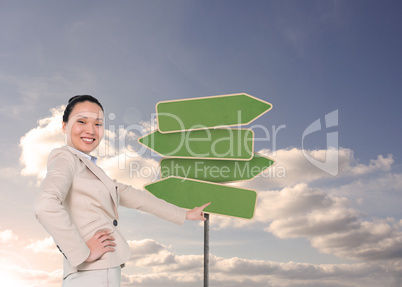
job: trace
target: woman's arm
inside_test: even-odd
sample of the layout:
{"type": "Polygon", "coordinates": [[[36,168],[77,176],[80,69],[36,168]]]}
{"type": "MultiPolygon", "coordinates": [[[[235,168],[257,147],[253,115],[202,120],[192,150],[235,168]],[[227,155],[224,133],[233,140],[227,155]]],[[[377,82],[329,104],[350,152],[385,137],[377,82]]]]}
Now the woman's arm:
{"type": "Polygon", "coordinates": [[[66,150],[62,149],[54,149],[49,156],[47,170],[47,174],[35,196],[35,216],[52,237],[62,253],[70,263],[74,267],[80,264],[86,260],[90,254],[90,250],[82,237],[79,233],[77,227],[73,224],[67,211],[63,205],[63,202],[69,191],[75,175],[74,156],[66,150]]]}
{"type": "Polygon", "coordinates": [[[116,182],[117,189],[120,200],[119,204],[126,207],[131,208],[137,209],[145,212],[150,213],[159,217],[177,224],[182,224],[186,220],[205,220],[203,212],[203,209],[209,205],[210,203],[205,204],[200,207],[196,207],[192,210],[188,211],[175,205],[169,203],[163,200],[158,198],[152,194],[146,191],[136,189],[131,186],[123,184],[116,182]]]}

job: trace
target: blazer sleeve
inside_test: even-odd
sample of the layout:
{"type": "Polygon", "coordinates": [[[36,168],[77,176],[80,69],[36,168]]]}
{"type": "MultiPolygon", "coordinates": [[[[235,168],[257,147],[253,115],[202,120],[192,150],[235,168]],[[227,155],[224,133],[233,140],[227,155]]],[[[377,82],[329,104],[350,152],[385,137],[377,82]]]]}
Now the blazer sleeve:
{"type": "Polygon", "coordinates": [[[47,167],[47,174],[35,196],[35,215],[38,220],[52,237],[60,250],[72,266],[75,267],[82,263],[88,258],[90,251],[84,240],[76,227],[71,220],[68,212],[62,204],[69,191],[75,175],[75,167],[73,155],[67,151],[62,149],[54,149],[49,156],[47,167]]]}
{"type": "Polygon", "coordinates": [[[158,198],[152,194],[146,191],[136,189],[131,186],[116,182],[116,185],[120,200],[119,204],[126,207],[136,209],[152,214],[161,218],[180,225],[183,224],[186,218],[186,210],[175,205],[169,203],[163,200],[158,198]]]}

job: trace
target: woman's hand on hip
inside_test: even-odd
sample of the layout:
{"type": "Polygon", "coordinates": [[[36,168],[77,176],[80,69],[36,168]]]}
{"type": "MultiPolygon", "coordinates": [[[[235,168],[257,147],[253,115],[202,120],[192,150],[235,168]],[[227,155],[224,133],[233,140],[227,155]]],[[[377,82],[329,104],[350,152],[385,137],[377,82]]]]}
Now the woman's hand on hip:
{"type": "Polygon", "coordinates": [[[106,253],[109,252],[113,252],[115,249],[112,247],[117,245],[113,242],[115,238],[111,236],[111,231],[101,231],[96,233],[95,234],[90,240],[89,239],[86,243],[90,250],[90,254],[89,257],[84,261],[87,262],[92,262],[96,260],[106,253]]]}

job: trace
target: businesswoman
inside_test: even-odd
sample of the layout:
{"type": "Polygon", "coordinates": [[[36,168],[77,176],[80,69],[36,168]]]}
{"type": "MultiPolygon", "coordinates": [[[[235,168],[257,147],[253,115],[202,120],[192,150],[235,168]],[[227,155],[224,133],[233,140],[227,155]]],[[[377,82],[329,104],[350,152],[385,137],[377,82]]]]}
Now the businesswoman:
{"type": "Polygon", "coordinates": [[[130,257],[130,249],[119,228],[118,205],[136,209],[153,214],[161,218],[181,225],[186,220],[205,220],[203,210],[208,204],[193,209],[188,211],[166,202],[145,191],[139,190],[111,179],[96,164],[96,158],[89,154],[99,145],[104,133],[104,110],[99,101],[90,95],[81,95],[70,99],[63,116],[62,128],[67,137],[67,145],[53,150],[49,156],[47,166],[47,174],[35,198],[35,216],[53,238],[64,258],[63,265],[63,287],[85,287],[89,286],[106,287],[120,287],[121,269],[130,257]]]}

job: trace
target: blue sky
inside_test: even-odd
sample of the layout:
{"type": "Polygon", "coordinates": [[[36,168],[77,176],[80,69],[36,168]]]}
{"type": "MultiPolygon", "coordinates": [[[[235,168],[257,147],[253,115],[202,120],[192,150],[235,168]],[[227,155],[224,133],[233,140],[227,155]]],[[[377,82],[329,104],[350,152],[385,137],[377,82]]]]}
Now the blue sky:
{"type": "MultiPolygon", "coordinates": [[[[270,131],[271,139],[256,142],[256,149],[272,157],[286,172],[283,178],[260,178],[238,185],[256,189],[259,195],[256,218],[251,222],[214,216],[211,221],[212,286],[379,286],[399,286],[401,278],[401,229],[400,194],[402,186],[401,161],[401,114],[399,110],[402,71],[401,2],[395,1],[151,1],[1,1],[0,6],[0,126],[4,133],[1,139],[1,177],[4,185],[0,202],[0,237],[2,257],[14,264],[18,280],[23,281],[30,274],[38,286],[58,286],[61,265],[60,258],[46,233],[33,217],[32,198],[42,178],[47,152],[64,141],[57,127],[60,108],[74,94],[92,94],[102,102],[107,116],[112,113],[117,116],[106,124],[109,130],[123,128],[117,135],[120,143],[123,137],[128,146],[114,151],[123,157],[140,147],[136,144],[139,132],[124,135],[132,126],[148,130],[158,101],[246,92],[273,104],[273,109],[252,124],[270,131]],[[339,151],[339,173],[335,176],[329,175],[309,162],[303,152],[322,160],[327,153],[327,132],[337,132],[339,151]],[[307,127],[318,119],[325,128],[325,115],[338,110],[337,125],[302,137],[307,127]],[[370,281],[370,274],[375,274],[379,281],[370,281]],[[278,130],[274,143],[272,129],[278,130]]],[[[125,272],[125,286],[177,286],[202,286],[202,268],[197,265],[202,255],[202,226],[194,223],[174,226],[138,212],[121,209],[122,221],[134,251],[148,250],[149,263],[136,256],[125,272]],[[185,277],[191,285],[181,282],[180,276],[185,277]],[[144,281],[136,281],[133,274],[144,281]]],[[[126,169],[116,169],[119,159],[106,157],[101,163],[109,174],[138,188],[155,178],[129,176],[129,161],[156,168],[159,159],[147,153],[135,158],[125,157],[126,169]]],[[[256,135],[261,137],[261,129],[256,128],[256,135]]],[[[105,144],[113,138],[105,137],[105,144]]]]}

